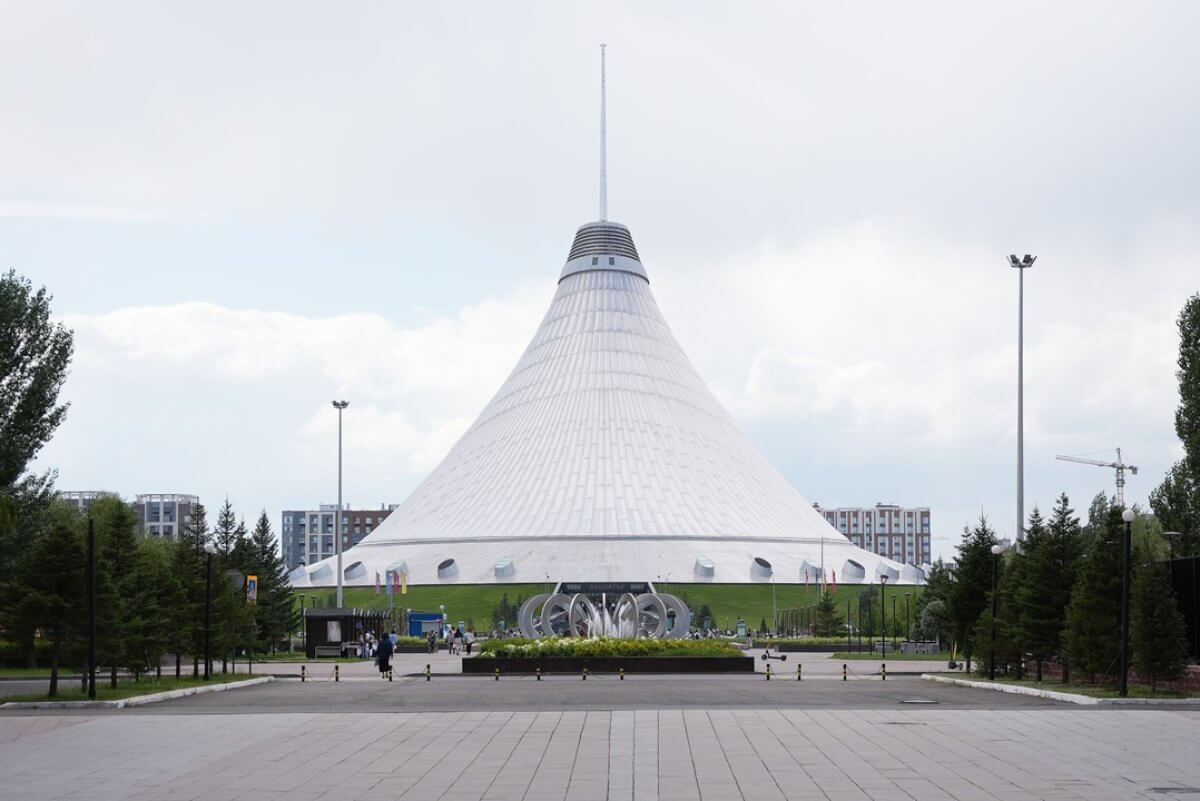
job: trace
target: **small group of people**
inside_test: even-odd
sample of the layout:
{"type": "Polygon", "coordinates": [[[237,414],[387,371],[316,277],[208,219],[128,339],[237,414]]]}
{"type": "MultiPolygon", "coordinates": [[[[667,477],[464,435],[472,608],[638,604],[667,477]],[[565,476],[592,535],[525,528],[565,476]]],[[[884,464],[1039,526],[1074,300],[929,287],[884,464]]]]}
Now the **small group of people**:
{"type": "Polygon", "coordinates": [[[472,648],[475,641],[475,634],[472,627],[467,627],[465,630],[461,627],[457,627],[450,630],[446,637],[449,654],[468,655],[472,654],[472,648]]]}

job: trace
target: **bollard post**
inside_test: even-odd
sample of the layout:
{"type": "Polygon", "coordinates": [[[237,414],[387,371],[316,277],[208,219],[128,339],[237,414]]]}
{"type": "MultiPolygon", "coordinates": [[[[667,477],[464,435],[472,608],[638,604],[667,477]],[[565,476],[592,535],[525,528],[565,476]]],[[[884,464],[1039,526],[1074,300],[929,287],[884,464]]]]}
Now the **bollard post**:
{"type": "Polygon", "coordinates": [[[772,669],[770,664],[768,663],[766,667],[766,680],[768,681],[771,679],[772,669]]]}
{"type": "Polygon", "coordinates": [[[306,665],[301,665],[300,679],[303,684],[306,680],[306,665]]]}
{"type": "Polygon", "coordinates": [[[335,682],[340,682],[340,676],[339,665],[335,664],[335,668],[334,677],[335,682]]]}
{"type": "Polygon", "coordinates": [[[427,664],[424,672],[427,681],[431,681],[431,669],[429,664],[427,664]]]}
{"type": "Polygon", "coordinates": [[[541,682],[542,678],[542,671],[540,665],[535,668],[536,676],[536,680],[541,682]]]}
{"type": "Polygon", "coordinates": [[[496,667],[494,672],[495,676],[495,681],[499,681],[500,677],[500,668],[496,667]]]}
{"type": "Polygon", "coordinates": [[[881,680],[886,681],[887,676],[886,675],[886,662],[881,665],[881,680]]]}
{"type": "Polygon", "coordinates": [[[588,673],[588,669],[585,665],[582,669],[582,680],[586,681],[588,673]]]}
{"type": "Polygon", "coordinates": [[[843,667],[843,681],[847,681],[847,666],[844,662],[843,667]]]}
{"type": "Polygon", "coordinates": [[[388,676],[388,680],[389,682],[393,681],[394,669],[390,668],[389,668],[387,676],[388,676]]]}
{"type": "Polygon", "coordinates": [[[797,664],[796,678],[797,682],[802,680],[802,664],[797,664]]]}
{"type": "Polygon", "coordinates": [[[619,679],[623,681],[625,677],[625,672],[623,667],[622,667],[620,668],[619,669],[619,679]]]}

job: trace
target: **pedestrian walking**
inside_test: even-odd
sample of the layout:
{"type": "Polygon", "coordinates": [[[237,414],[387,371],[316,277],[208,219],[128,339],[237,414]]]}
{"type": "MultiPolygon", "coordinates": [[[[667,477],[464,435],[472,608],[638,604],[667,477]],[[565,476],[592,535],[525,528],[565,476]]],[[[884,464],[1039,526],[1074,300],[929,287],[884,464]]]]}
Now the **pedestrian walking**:
{"type": "Polygon", "coordinates": [[[394,652],[394,648],[391,639],[386,637],[381,640],[377,650],[376,661],[381,677],[386,678],[391,670],[391,658],[394,652]]]}
{"type": "Polygon", "coordinates": [[[473,631],[473,627],[469,627],[464,635],[465,651],[467,655],[472,655],[472,647],[475,640],[475,635],[473,631]]]}

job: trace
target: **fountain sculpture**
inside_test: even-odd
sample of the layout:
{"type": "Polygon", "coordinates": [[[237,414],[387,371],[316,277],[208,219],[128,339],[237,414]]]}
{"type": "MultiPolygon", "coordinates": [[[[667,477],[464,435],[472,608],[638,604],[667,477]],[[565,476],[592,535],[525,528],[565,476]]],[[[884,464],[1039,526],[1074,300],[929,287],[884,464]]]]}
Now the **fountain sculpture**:
{"type": "Polygon", "coordinates": [[[690,610],[678,597],[664,593],[623,594],[611,605],[605,594],[600,594],[598,603],[585,594],[546,593],[532,597],[520,607],[517,623],[523,637],[534,639],[555,636],[674,639],[688,636],[691,618],[690,610]]]}

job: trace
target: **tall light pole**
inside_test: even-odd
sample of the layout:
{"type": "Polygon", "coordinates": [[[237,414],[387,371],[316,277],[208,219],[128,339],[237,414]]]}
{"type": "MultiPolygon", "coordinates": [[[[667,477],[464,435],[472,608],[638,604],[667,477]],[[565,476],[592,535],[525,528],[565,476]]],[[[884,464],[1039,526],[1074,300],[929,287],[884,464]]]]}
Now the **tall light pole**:
{"type": "Polygon", "coordinates": [[[1024,540],[1024,517],[1023,508],[1024,502],[1023,451],[1023,279],[1024,271],[1032,266],[1037,257],[1026,254],[1021,260],[1014,254],[1009,256],[1009,265],[1019,271],[1018,357],[1017,430],[1017,507],[1016,540],[1019,546],[1024,540]]]}
{"type": "Polygon", "coordinates": [[[995,681],[995,647],[997,604],[997,564],[999,556],[1004,549],[998,543],[991,546],[992,560],[992,578],[991,585],[992,599],[990,645],[989,680],[995,681]]]}
{"type": "Polygon", "coordinates": [[[337,566],[336,604],[338,609],[343,608],[343,591],[342,526],[342,413],[348,406],[348,401],[342,400],[336,400],[331,403],[338,412],[338,484],[337,515],[335,523],[335,547],[337,566]]]}
{"type": "Polygon", "coordinates": [[[1121,638],[1119,680],[1119,695],[1125,698],[1128,694],[1129,635],[1131,568],[1131,525],[1136,516],[1131,509],[1125,509],[1122,514],[1122,518],[1125,524],[1125,529],[1123,545],[1123,570],[1121,624],[1121,638]]]}
{"type": "Polygon", "coordinates": [[[211,629],[211,596],[212,558],[216,551],[216,547],[211,541],[205,543],[204,548],[206,559],[206,582],[204,634],[204,660],[205,660],[203,677],[206,682],[210,679],[211,669],[210,633],[211,629]]]}
{"type": "Polygon", "coordinates": [[[906,592],[904,595],[905,599],[906,615],[906,628],[905,632],[907,641],[911,642],[911,628],[910,593],[906,592]]]}
{"type": "Polygon", "coordinates": [[[881,658],[886,663],[886,649],[887,645],[886,634],[886,606],[885,589],[888,578],[886,574],[880,574],[881,590],[881,658]]]}

